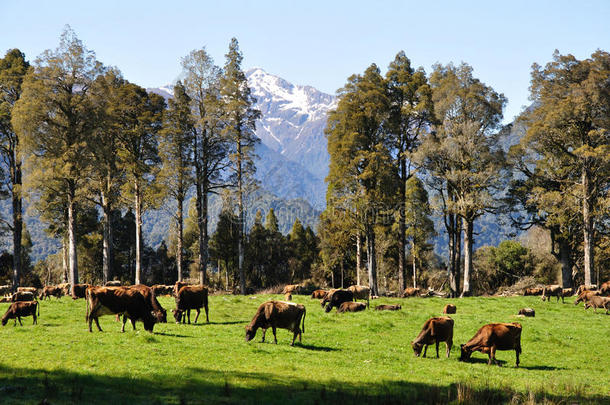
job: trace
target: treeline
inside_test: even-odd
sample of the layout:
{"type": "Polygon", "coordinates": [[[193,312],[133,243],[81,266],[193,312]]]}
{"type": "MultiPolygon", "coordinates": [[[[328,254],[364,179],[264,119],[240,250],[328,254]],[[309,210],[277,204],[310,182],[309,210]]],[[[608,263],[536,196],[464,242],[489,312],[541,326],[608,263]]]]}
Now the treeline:
{"type": "Polygon", "coordinates": [[[244,195],[256,189],[254,161],[255,123],[260,115],[241,67],[242,57],[236,38],[231,40],[224,67],[218,67],[204,49],[195,50],[181,60],[182,69],[181,80],[175,84],[173,98],[167,101],[124,79],[117,68],[106,66],[96,59],[95,53],[84,46],[71,29],[67,26],[56,49],[44,51],[31,65],[19,49],[9,50],[0,63],[0,130],[2,153],[7,169],[4,193],[12,202],[13,219],[6,223],[13,237],[12,282],[15,288],[24,278],[24,247],[23,198],[29,198],[33,207],[47,224],[49,234],[62,240],[62,253],[40,265],[39,275],[49,274],[53,259],[63,261],[64,280],[76,284],[83,275],[90,282],[105,282],[113,278],[121,278],[134,283],[181,280],[186,274],[186,246],[184,242],[184,211],[187,194],[194,190],[195,254],[196,272],[201,283],[208,282],[207,268],[210,261],[208,199],[214,193],[226,193],[226,211],[235,215],[236,267],[241,291],[246,292],[244,195]],[[168,200],[176,201],[174,259],[164,245],[156,251],[144,246],[141,215],[147,210],[158,207],[168,200]],[[176,266],[171,275],[167,271],[173,260],[176,266]],[[101,275],[96,273],[97,263],[102,263],[101,275]]]}
{"type": "MultiPolygon", "coordinates": [[[[506,98],[473,76],[473,69],[463,62],[460,66],[436,64],[428,76],[422,68],[414,69],[404,53],[399,52],[384,76],[374,63],[362,73],[353,75],[339,91],[338,107],[329,113],[327,131],[330,160],[326,211],[322,214],[320,227],[321,255],[328,280],[340,275],[360,283],[362,266],[374,295],[379,293],[378,267],[382,264],[385,287],[389,278],[399,281],[393,285],[402,290],[411,276],[415,287],[432,255],[426,254],[434,229],[429,217],[433,209],[440,213],[448,239],[448,257],[445,265],[451,296],[472,294],[475,224],[483,215],[505,216],[519,229],[541,228],[550,235],[550,253],[562,268],[553,278],[566,288],[578,281],[593,285],[600,277],[609,277],[610,250],[610,54],[599,50],[583,61],[557,52],[545,67],[534,65],[532,69],[531,104],[508,128],[501,125],[506,98]],[[519,130],[523,133],[517,144],[505,148],[503,136],[519,130]]],[[[554,269],[546,257],[528,256],[521,245],[507,244],[478,254],[479,273],[473,276],[480,288],[495,288],[536,272],[548,282],[548,269],[554,269]],[[513,263],[504,263],[499,258],[514,257],[513,263]]]]}

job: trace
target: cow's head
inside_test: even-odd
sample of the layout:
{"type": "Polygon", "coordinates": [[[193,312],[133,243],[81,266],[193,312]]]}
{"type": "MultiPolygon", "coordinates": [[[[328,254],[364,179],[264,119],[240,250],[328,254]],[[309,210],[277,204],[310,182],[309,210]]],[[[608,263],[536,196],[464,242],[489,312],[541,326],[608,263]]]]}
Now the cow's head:
{"type": "Polygon", "coordinates": [[[161,309],[159,310],[152,311],[152,313],[153,317],[156,319],[156,322],[163,323],[167,323],[166,309],[161,309]]]}
{"type": "Polygon", "coordinates": [[[7,324],[9,317],[9,312],[7,311],[8,312],[4,314],[1,321],[3,327],[4,326],[7,324]]]}
{"type": "Polygon", "coordinates": [[[413,347],[414,355],[417,357],[419,357],[421,353],[422,349],[424,345],[421,343],[417,343],[412,341],[411,343],[412,349],[413,347]]]}
{"type": "Polygon", "coordinates": [[[253,339],[255,339],[254,338],[256,334],[256,329],[255,329],[249,325],[245,327],[246,332],[245,337],[245,341],[247,342],[253,339]]]}
{"type": "Polygon", "coordinates": [[[330,312],[332,310],[332,306],[330,303],[326,306],[325,311],[326,313],[330,312]]]}
{"type": "Polygon", "coordinates": [[[466,361],[470,359],[472,352],[466,348],[464,344],[462,344],[461,346],[460,344],[461,351],[461,355],[459,359],[459,361],[466,361]]]}
{"type": "Polygon", "coordinates": [[[174,309],[172,310],[175,320],[176,323],[180,323],[182,320],[183,315],[183,311],[179,309],[174,309]]]}

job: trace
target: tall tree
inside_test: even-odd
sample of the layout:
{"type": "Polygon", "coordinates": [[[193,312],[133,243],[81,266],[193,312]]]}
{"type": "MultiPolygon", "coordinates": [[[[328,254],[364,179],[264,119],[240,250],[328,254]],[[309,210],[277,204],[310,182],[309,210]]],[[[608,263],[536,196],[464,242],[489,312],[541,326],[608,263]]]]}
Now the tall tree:
{"type": "Polygon", "coordinates": [[[82,197],[80,192],[89,160],[86,145],[96,125],[88,94],[93,81],[103,70],[101,63],[96,60],[94,53],[86,48],[68,26],[61,35],[59,47],[53,51],[47,50],[36,60],[34,69],[25,77],[21,99],[15,104],[12,121],[13,127],[23,140],[24,152],[29,155],[30,180],[34,188],[39,189],[50,183],[59,185],[60,189],[56,190],[57,194],[64,197],[67,205],[67,228],[68,232],[70,283],[78,283],[78,275],[75,220],[77,203],[82,197]]]}
{"type": "Polygon", "coordinates": [[[597,228],[601,225],[600,219],[606,208],[604,204],[610,192],[610,80],[610,53],[598,50],[587,59],[581,61],[570,55],[561,55],[556,50],[551,61],[543,68],[537,64],[533,65],[532,74],[531,97],[534,102],[533,107],[524,113],[523,118],[528,126],[526,135],[522,142],[538,155],[540,165],[558,167],[566,178],[561,185],[561,192],[577,195],[580,203],[582,222],[584,259],[584,278],[586,284],[596,283],[594,267],[594,250],[597,228]]]}
{"type": "Polygon", "coordinates": [[[0,60],[0,152],[8,171],[6,183],[11,196],[12,208],[12,222],[9,226],[13,236],[13,268],[12,283],[14,291],[18,287],[22,271],[21,250],[21,245],[23,226],[22,189],[22,157],[20,153],[20,138],[13,128],[11,122],[12,109],[21,96],[23,80],[29,68],[29,64],[25,59],[25,55],[17,49],[8,50],[4,58],[0,60]]]}
{"type": "Polygon", "coordinates": [[[198,262],[200,281],[202,285],[206,283],[206,272],[209,255],[208,246],[209,241],[208,226],[208,195],[227,185],[224,174],[228,164],[228,153],[230,146],[230,141],[223,130],[224,109],[220,93],[220,79],[221,71],[204,49],[192,51],[189,55],[182,59],[183,74],[186,93],[190,97],[194,128],[193,147],[193,160],[195,171],[196,204],[198,232],[198,262]]]}
{"type": "Polygon", "coordinates": [[[386,76],[390,100],[390,116],[388,122],[392,137],[395,161],[398,171],[399,182],[398,191],[398,271],[400,292],[406,288],[406,265],[405,256],[407,241],[405,204],[407,204],[407,197],[406,193],[407,183],[413,174],[412,167],[412,155],[421,142],[421,134],[427,130],[434,117],[433,112],[432,93],[423,69],[414,70],[404,52],[400,51],[390,65],[386,76]]]}
{"type": "Polygon", "coordinates": [[[246,77],[241,67],[243,57],[239,48],[238,42],[234,37],[230,43],[222,76],[220,82],[220,91],[224,113],[224,124],[223,133],[232,141],[233,149],[230,155],[232,176],[232,182],[234,186],[238,204],[238,220],[239,226],[238,249],[238,264],[241,293],[246,295],[246,279],[243,266],[244,258],[244,238],[245,232],[244,195],[245,191],[255,185],[254,174],[256,170],[254,162],[254,146],[261,141],[255,134],[256,120],[261,117],[260,111],[253,107],[256,101],[248,85],[246,77]]]}
{"type": "Polygon", "coordinates": [[[161,172],[159,174],[160,181],[165,187],[167,192],[177,203],[177,209],[175,218],[177,227],[177,240],[176,253],[177,275],[178,281],[182,281],[183,273],[183,250],[184,202],[188,191],[193,183],[193,142],[195,133],[194,126],[194,121],[191,114],[191,100],[180,81],[174,87],[174,98],[169,100],[169,107],[165,114],[164,127],[160,132],[160,140],[159,151],[163,163],[161,172]]]}

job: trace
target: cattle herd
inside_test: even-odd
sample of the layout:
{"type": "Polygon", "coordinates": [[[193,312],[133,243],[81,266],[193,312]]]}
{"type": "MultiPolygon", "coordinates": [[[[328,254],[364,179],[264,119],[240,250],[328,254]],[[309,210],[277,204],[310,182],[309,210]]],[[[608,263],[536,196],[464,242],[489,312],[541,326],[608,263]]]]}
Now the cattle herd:
{"type": "MultiPolygon", "coordinates": [[[[14,319],[14,326],[23,317],[32,316],[35,325],[40,314],[40,306],[38,301],[70,295],[73,299],[85,298],[86,302],[86,319],[90,333],[94,322],[100,332],[99,317],[103,315],[115,315],[118,321],[122,315],[122,333],[128,318],[135,331],[137,321],[141,321],[146,331],[152,332],[155,324],[167,322],[166,311],[156,298],[161,295],[173,295],[176,306],[173,312],[176,323],[191,323],[190,312],[196,309],[195,324],[198,320],[201,308],[205,310],[206,320],[209,324],[208,291],[207,287],[178,282],[174,286],[156,285],[150,287],[145,285],[123,286],[118,281],[112,281],[103,286],[94,286],[85,284],[46,286],[39,291],[32,287],[19,287],[13,295],[9,286],[0,286],[0,295],[4,295],[0,302],[11,302],[10,306],[2,318],[2,326],[6,325],[9,319],[14,319]]],[[[268,327],[272,329],[275,343],[277,343],[276,328],[282,328],[293,332],[292,346],[298,336],[300,343],[305,329],[306,307],[291,301],[293,294],[299,294],[303,289],[298,285],[287,285],[282,293],[287,301],[267,301],[259,306],[252,320],[246,327],[246,341],[253,340],[258,329],[262,329],[262,342],[268,327]]],[[[490,364],[496,363],[496,350],[515,350],[517,368],[521,351],[521,335],[522,327],[518,322],[506,323],[493,323],[482,326],[470,340],[461,346],[460,360],[467,361],[475,350],[488,355],[490,364]]],[[[584,301],[584,308],[605,309],[607,315],[610,311],[610,281],[602,284],[599,289],[596,285],[581,285],[574,294],[572,289],[564,289],[557,285],[524,289],[523,295],[540,295],[543,301],[556,297],[556,302],[568,295],[576,295],[575,306],[584,301]]],[[[371,297],[369,287],[355,285],[345,289],[315,290],[311,295],[311,299],[318,299],[327,313],[336,308],[338,313],[363,311],[369,308],[371,297]]],[[[415,356],[426,355],[428,346],[435,343],[436,355],[439,358],[439,342],[446,342],[446,356],[449,357],[453,341],[454,320],[447,316],[429,318],[424,324],[420,333],[411,343],[415,356]]],[[[408,287],[401,297],[434,296],[438,293],[408,287]]],[[[375,310],[402,310],[402,305],[376,305],[375,310]]],[[[457,313],[457,307],[453,304],[447,304],[442,311],[444,315],[457,313]]],[[[521,308],[518,314],[522,316],[535,317],[535,311],[530,308],[521,308]]]]}

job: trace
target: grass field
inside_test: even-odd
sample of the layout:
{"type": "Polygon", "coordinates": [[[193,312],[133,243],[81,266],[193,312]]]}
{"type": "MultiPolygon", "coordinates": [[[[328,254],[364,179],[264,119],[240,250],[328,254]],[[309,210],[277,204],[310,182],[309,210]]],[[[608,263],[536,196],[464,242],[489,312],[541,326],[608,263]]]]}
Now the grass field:
{"type": "MultiPolygon", "coordinates": [[[[45,398],[51,403],[133,404],[144,403],[202,404],[215,403],[331,403],[341,405],[353,403],[561,403],[610,403],[610,316],[573,306],[571,297],[563,304],[541,302],[539,297],[439,299],[380,299],[371,302],[372,306],[382,303],[401,303],[404,308],[400,312],[325,313],[317,301],[305,296],[294,296],[294,301],[305,304],[307,309],[302,345],[289,346],[292,333],[278,329],[278,345],[273,345],[270,330],[265,344],[260,343],[260,330],[255,341],[244,343],[244,328],[261,302],[281,296],[260,295],[256,296],[210,296],[210,324],[184,325],[156,324],[154,334],[146,333],[139,322],[135,333],[128,322],[125,333],[120,333],[120,325],[110,316],[99,318],[104,333],[87,331],[84,299],[74,301],[67,297],[42,302],[39,325],[32,325],[32,317],[25,318],[24,327],[0,326],[0,404],[38,403],[45,398]],[[487,366],[487,355],[475,353],[470,363],[459,362],[459,345],[472,337],[479,327],[486,323],[518,321],[523,325],[521,367],[515,368],[515,351],[498,352],[497,357],[503,366],[487,366]],[[432,345],[427,358],[414,358],[410,343],[428,317],[438,316],[446,302],[456,303],[454,345],[449,359],[442,357],[445,345],[441,343],[441,359],[437,359],[432,345]],[[514,315],[519,308],[527,306],[536,309],[536,318],[519,318],[514,315]]],[[[160,297],[171,319],[172,297],[160,297]]],[[[3,314],[9,304],[0,304],[0,310],[3,314]]]]}

